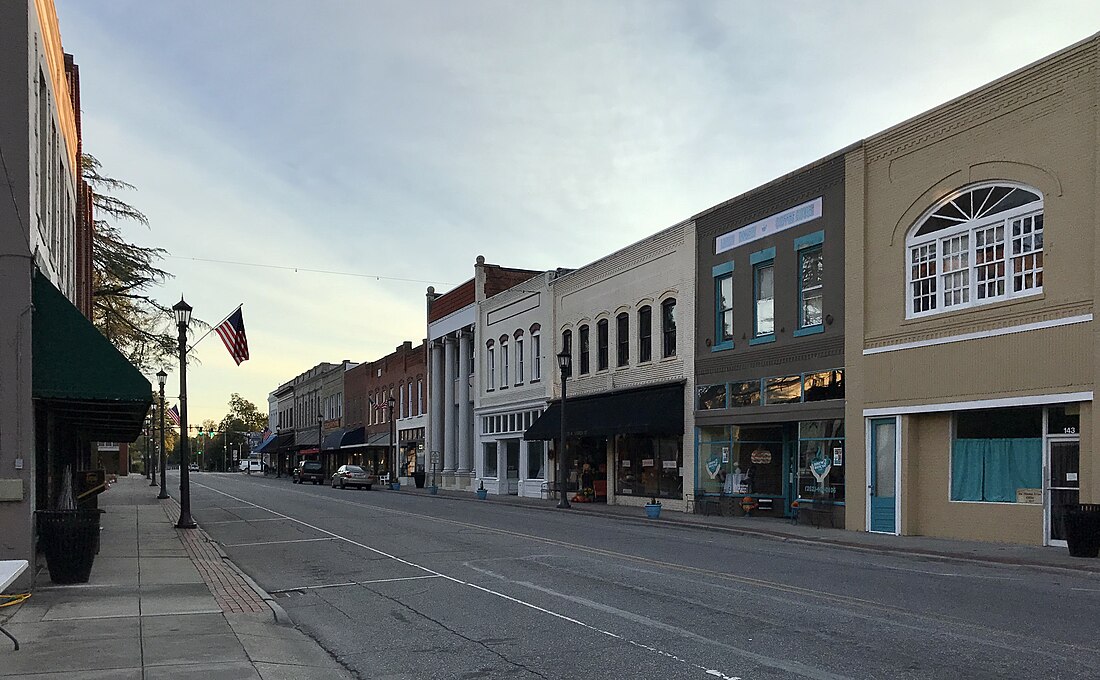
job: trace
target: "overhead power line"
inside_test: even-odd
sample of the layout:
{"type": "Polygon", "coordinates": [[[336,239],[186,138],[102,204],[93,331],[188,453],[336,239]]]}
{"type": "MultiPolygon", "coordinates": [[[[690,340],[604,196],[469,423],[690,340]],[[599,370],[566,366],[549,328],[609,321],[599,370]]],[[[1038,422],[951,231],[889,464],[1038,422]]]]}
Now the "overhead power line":
{"type": "Polygon", "coordinates": [[[426,280],[395,277],[359,272],[349,272],[317,269],[295,266],[278,265],[263,263],[233,261],[205,258],[166,255],[167,258],[172,259],[230,265],[272,269],[288,271],[365,278],[380,280],[434,284],[446,286],[452,286],[456,284],[435,280],[426,280]]]}

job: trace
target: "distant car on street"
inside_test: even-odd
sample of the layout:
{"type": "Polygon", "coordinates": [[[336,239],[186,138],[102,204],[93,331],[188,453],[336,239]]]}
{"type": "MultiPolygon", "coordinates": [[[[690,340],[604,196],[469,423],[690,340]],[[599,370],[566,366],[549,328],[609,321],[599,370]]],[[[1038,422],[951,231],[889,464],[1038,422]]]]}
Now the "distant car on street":
{"type": "Polygon", "coordinates": [[[321,463],[317,461],[306,460],[299,463],[292,473],[292,483],[300,483],[311,482],[315,484],[320,484],[324,482],[323,471],[323,467],[321,463]]]}
{"type": "Polygon", "coordinates": [[[194,471],[196,472],[200,470],[199,466],[198,464],[193,462],[188,467],[189,471],[194,471]]]}
{"type": "Polygon", "coordinates": [[[360,487],[370,491],[373,484],[377,483],[377,479],[372,470],[363,468],[356,465],[342,465],[332,476],[330,481],[332,488],[360,487]]]}

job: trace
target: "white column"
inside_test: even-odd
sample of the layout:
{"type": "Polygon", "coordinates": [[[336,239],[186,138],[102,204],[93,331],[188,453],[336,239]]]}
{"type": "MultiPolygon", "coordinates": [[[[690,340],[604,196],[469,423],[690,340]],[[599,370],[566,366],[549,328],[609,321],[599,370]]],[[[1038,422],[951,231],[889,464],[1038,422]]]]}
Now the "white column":
{"type": "Polygon", "coordinates": [[[459,352],[458,397],[459,414],[457,422],[459,447],[458,475],[468,475],[473,471],[473,418],[469,376],[472,370],[471,361],[471,334],[467,332],[460,333],[459,352]]]}
{"type": "MultiPolygon", "coordinates": [[[[429,410],[428,414],[429,426],[429,438],[428,447],[430,456],[431,451],[439,451],[442,457],[443,443],[443,427],[445,423],[443,407],[444,351],[440,340],[431,342],[430,359],[429,410]]],[[[443,460],[440,456],[435,474],[442,473],[443,460]]]]}
{"type": "Polygon", "coordinates": [[[444,413],[443,424],[443,470],[445,476],[453,476],[456,466],[456,433],[454,413],[455,395],[455,359],[456,344],[453,338],[448,336],[444,341],[443,400],[442,412],[444,413]]]}

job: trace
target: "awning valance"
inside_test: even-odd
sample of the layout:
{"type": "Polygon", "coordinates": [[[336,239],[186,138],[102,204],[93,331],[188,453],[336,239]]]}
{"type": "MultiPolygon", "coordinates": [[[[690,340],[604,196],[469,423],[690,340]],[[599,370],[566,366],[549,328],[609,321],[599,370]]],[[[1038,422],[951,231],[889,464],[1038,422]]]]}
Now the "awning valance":
{"type": "Polygon", "coordinates": [[[367,439],[366,446],[371,447],[389,447],[391,443],[390,433],[386,432],[384,433],[374,433],[369,435],[367,439]]]}
{"type": "Polygon", "coordinates": [[[277,434],[271,434],[259,445],[251,452],[256,453],[270,453],[276,448],[274,444],[277,440],[277,434]]]}
{"type": "Polygon", "coordinates": [[[33,277],[32,354],[32,396],[50,409],[60,425],[71,428],[86,440],[132,442],[140,434],[144,419],[152,402],[152,385],[42,273],[36,272],[33,277]]]}
{"type": "MultiPolygon", "coordinates": [[[[682,383],[567,399],[566,435],[575,437],[590,436],[610,436],[621,434],[683,435],[684,429],[684,388],[682,383]]],[[[561,401],[556,401],[523,433],[526,440],[551,440],[560,437],[561,419],[561,401]]]]}
{"type": "Polygon", "coordinates": [[[365,427],[359,427],[346,431],[342,437],[340,444],[341,448],[361,446],[365,444],[365,427]]]}
{"type": "Polygon", "coordinates": [[[279,434],[274,444],[267,447],[269,451],[273,449],[282,452],[287,452],[295,447],[295,435],[293,431],[281,433],[279,434]]]}

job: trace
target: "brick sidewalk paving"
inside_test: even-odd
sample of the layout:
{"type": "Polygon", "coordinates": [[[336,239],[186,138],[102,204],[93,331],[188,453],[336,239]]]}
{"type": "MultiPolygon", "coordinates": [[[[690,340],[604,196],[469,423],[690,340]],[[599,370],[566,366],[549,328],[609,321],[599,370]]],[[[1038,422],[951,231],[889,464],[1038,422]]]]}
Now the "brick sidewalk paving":
{"type": "MultiPolygon", "coordinates": [[[[240,573],[228,565],[207,534],[200,529],[176,529],[186,551],[223,612],[271,613],[271,609],[250,584],[244,579],[240,573]]],[[[170,520],[174,525],[178,520],[180,507],[176,499],[171,498],[161,506],[170,520]]]]}

